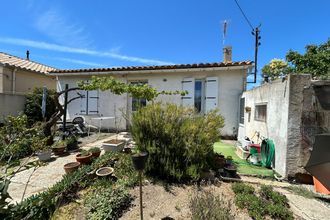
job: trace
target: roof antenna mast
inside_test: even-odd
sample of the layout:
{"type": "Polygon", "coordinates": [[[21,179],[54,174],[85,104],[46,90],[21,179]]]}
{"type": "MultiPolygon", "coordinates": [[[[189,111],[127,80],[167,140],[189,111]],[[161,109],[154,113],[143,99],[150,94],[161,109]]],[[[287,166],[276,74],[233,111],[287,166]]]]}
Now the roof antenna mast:
{"type": "Polygon", "coordinates": [[[228,23],[229,23],[228,20],[225,20],[221,23],[223,23],[223,40],[222,38],[223,49],[225,46],[225,41],[227,33],[228,23]]]}

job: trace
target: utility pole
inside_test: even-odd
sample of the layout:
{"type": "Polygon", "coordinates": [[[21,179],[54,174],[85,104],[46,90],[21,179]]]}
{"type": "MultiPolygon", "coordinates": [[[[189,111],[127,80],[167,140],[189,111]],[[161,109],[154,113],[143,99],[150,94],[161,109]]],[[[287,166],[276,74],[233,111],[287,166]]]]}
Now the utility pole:
{"type": "Polygon", "coordinates": [[[254,67],[254,79],[253,83],[256,83],[257,75],[257,64],[258,58],[257,60],[258,56],[258,47],[262,44],[258,41],[261,39],[260,32],[259,27],[260,29],[260,24],[259,26],[254,29],[253,28],[252,35],[256,36],[255,37],[255,57],[254,62],[255,66],[254,67]]]}

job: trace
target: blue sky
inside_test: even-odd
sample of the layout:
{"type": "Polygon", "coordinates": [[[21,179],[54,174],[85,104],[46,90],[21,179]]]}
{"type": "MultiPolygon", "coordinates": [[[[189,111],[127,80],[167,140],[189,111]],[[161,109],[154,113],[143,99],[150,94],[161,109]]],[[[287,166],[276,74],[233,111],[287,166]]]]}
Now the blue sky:
{"type": "MultiPolygon", "coordinates": [[[[127,0],[115,1],[97,0],[91,1],[73,0],[69,1],[61,0],[8,0],[1,2],[1,9],[0,30],[0,51],[24,57],[25,51],[29,48],[33,60],[59,68],[78,68],[143,65],[177,64],[186,63],[215,62],[222,61],[222,23],[225,19],[229,21],[226,43],[233,47],[233,61],[253,60],[254,52],[254,40],[249,27],[233,0],[127,0]]],[[[254,27],[261,24],[261,44],[259,56],[259,69],[273,58],[284,58],[287,51],[291,49],[303,52],[306,44],[318,44],[326,41],[330,36],[330,1],[326,0],[303,1],[293,0],[288,1],[280,0],[275,1],[255,0],[238,0],[254,27]]]]}

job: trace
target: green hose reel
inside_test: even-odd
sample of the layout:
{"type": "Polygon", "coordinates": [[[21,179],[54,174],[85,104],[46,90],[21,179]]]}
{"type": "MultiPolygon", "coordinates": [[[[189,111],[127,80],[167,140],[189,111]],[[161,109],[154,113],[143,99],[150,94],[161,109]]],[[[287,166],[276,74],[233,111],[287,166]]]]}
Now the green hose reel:
{"type": "Polygon", "coordinates": [[[261,162],[262,166],[266,167],[267,168],[271,168],[271,165],[274,159],[275,155],[275,147],[274,142],[270,139],[265,139],[262,141],[261,148],[261,162]]]}

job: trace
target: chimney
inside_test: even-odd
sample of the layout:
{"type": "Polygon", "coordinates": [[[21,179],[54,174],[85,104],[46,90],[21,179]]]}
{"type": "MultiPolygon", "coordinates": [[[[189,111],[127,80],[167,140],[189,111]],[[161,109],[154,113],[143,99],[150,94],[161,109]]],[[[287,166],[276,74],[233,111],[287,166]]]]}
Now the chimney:
{"type": "Polygon", "coordinates": [[[26,60],[30,60],[30,56],[29,58],[30,53],[28,49],[26,52],[26,60]]]}
{"type": "Polygon", "coordinates": [[[230,46],[225,46],[223,49],[223,62],[227,63],[228,62],[232,62],[232,47],[230,46]]]}

